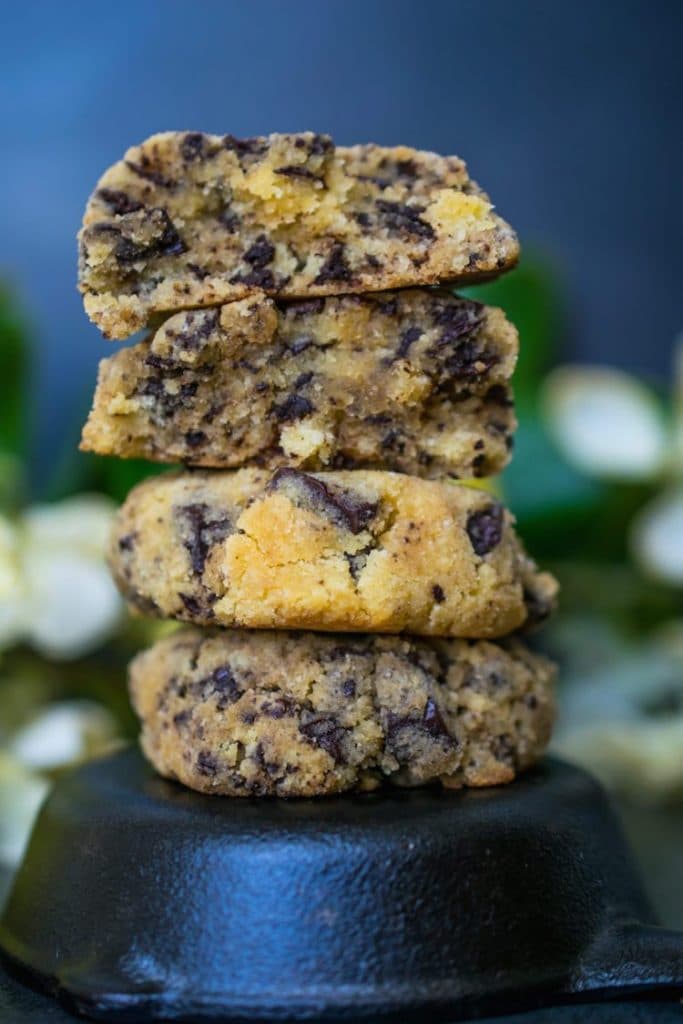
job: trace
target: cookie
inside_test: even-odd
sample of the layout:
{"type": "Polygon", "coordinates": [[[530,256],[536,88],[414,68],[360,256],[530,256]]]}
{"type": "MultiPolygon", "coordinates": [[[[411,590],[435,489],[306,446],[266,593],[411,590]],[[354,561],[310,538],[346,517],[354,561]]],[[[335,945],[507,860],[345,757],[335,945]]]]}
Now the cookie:
{"type": "Polygon", "coordinates": [[[153,477],[132,490],[119,513],[112,538],[111,563],[118,585],[129,602],[143,612],[198,624],[266,628],[391,632],[485,638],[504,635],[550,612],[555,592],[553,577],[538,573],[513,532],[511,516],[486,492],[462,485],[432,481],[390,472],[344,471],[314,474],[284,467],[273,474],[258,470],[184,472],[153,477]]]}
{"type": "Polygon", "coordinates": [[[546,659],[527,650],[519,641],[493,642],[399,637],[232,630],[220,631],[185,629],[166,638],[136,658],[130,669],[130,690],[134,706],[142,722],[142,747],[159,773],[202,792],[240,796],[314,796],[375,787],[383,780],[404,786],[440,780],[449,787],[494,785],[508,782],[540,756],[549,739],[553,717],[552,666],[546,659]]]}
{"type": "Polygon", "coordinates": [[[80,237],[79,282],[88,316],[111,338],[125,338],[146,325],[155,314],[223,303],[262,290],[271,295],[294,298],[374,291],[448,281],[472,282],[513,267],[518,257],[518,244],[512,229],[494,213],[488,198],[469,177],[463,160],[401,147],[389,148],[370,145],[336,148],[329,136],[308,132],[247,139],[196,133],[170,132],[157,135],[131,150],[103,175],[87,205],[80,237]]]}
{"type": "Polygon", "coordinates": [[[168,319],[154,335],[138,345],[121,350],[101,363],[94,406],[84,430],[81,447],[96,453],[220,468],[290,465],[315,470],[331,467],[384,468],[425,476],[481,477],[500,471],[508,460],[515,422],[508,382],[517,359],[517,332],[500,311],[441,291],[408,290],[369,295],[320,298],[282,306],[263,296],[233,302],[216,309],[182,312],[168,319]]]}

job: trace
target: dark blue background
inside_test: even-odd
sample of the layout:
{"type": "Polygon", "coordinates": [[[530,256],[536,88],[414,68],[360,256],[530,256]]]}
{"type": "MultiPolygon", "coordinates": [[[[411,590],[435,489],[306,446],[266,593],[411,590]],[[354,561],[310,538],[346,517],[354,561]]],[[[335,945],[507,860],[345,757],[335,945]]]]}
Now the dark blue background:
{"type": "Polygon", "coordinates": [[[570,312],[567,328],[569,355],[666,373],[672,339],[681,325],[681,132],[683,3],[660,0],[561,0],[461,0],[412,3],[407,0],[318,0],[239,2],[224,0],[119,0],[111,5],[44,1],[2,4],[0,131],[2,182],[0,190],[0,273],[15,282],[33,318],[40,347],[38,401],[42,458],[49,458],[68,425],[77,426],[93,387],[97,359],[108,349],[82,312],[75,288],[75,235],[84,202],[100,173],[130,145],[163,128],[197,129],[241,135],[309,128],[331,132],[339,142],[403,143],[462,155],[527,245],[545,253],[565,283],[570,312]]]}

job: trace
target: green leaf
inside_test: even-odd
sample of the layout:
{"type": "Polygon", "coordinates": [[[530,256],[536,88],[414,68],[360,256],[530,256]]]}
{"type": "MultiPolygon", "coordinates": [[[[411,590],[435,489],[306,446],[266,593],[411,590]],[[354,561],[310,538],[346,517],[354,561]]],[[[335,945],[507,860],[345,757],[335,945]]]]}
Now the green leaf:
{"type": "Polygon", "coordinates": [[[556,276],[548,262],[537,255],[532,254],[523,258],[518,267],[494,281],[463,290],[461,293],[482,302],[503,308],[509,318],[516,326],[520,335],[520,356],[513,382],[517,407],[521,415],[537,407],[540,385],[544,374],[552,363],[557,352],[562,316],[562,304],[556,276]]]}
{"type": "Polygon", "coordinates": [[[18,306],[7,285],[0,284],[0,451],[14,455],[26,456],[28,437],[28,403],[30,367],[28,329],[18,306]]]}

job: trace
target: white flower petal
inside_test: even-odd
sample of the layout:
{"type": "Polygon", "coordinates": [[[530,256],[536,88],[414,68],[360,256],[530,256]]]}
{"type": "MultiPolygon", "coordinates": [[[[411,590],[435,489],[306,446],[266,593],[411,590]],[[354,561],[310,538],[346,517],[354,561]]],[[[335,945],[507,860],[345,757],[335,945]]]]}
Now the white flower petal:
{"type": "Polygon", "coordinates": [[[106,552],[115,506],[109,499],[100,495],[86,494],[72,497],[58,503],[33,506],[26,513],[23,520],[26,546],[42,546],[64,549],[69,548],[96,556],[103,556],[106,552]]]}
{"type": "Polygon", "coordinates": [[[78,761],[111,743],[116,737],[116,726],[113,718],[106,708],[89,701],[72,701],[53,705],[44,709],[27,725],[15,734],[9,746],[10,752],[26,766],[36,769],[49,770],[78,761]]]}
{"type": "Polygon", "coordinates": [[[545,414],[554,439],[567,459],[587,474],[624,479],[648,479],[657,474],[665,464],[668,453],[668,441],[666,425],[654,395],[636,379],[619,370],[599,367],[581,366],[567,366],[556,369],[546,379],[542,395],[545,414]]]}
{"type": "Polygon", "coordinates": [[[27,769],[8,755],[0,752],[0,862],[10,867],[16,866],[21,859],[37,813],[50,788],[47,781],[27,769]]]}
{"type": "Polygon", "coordinates": [[[32,644],[42,653],[49,657],[68,659],[79,656],[94,648],[117,627],[122,609],[122,603],[104,562],[85,557],[75,552],[36,548],[25,552],[24,567],[27,593],[24,614],[24,627],[32,644]]]}
{"type": "Polygon", "coordinates": [[[650,574],[666,582],[683,587],[683,486],[668,491],[654,499],[643,508],[634,522],[631,535],[632,547],[636,558],[650,574]]]}

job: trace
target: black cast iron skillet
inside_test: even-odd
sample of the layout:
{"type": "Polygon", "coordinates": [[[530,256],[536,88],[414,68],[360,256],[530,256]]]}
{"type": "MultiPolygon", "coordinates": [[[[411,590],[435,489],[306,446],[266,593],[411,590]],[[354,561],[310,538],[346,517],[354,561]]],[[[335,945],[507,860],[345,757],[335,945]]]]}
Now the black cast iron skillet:
{"type": "MultiPolygon", "coordinates": [[[[451,1021],[578,1002],[621,1001],[620,1021],[661,1019],[626,1015],[641,1012],[645,1004],[626,999],[661,1000],[657,1013],[672,1013],[683,992],[683,936],[656,927],[614,816],[600,788],[586,773],[550,758],[510,787],[457,793],[434,788],[312,800],[244,800],[203,797],[158,778],[132,748],[77,770],[58,783],[42,812],[0,922],[0,945],[11,972],[38,989],[58,995],[66,1009],[106,1021],[178,1020],[227,1022],[322,1021],[451,1021]]],[[[563,1010],[570,1021],[612,1010],[581,1005],[581,1018],[563,1010]]]]}

